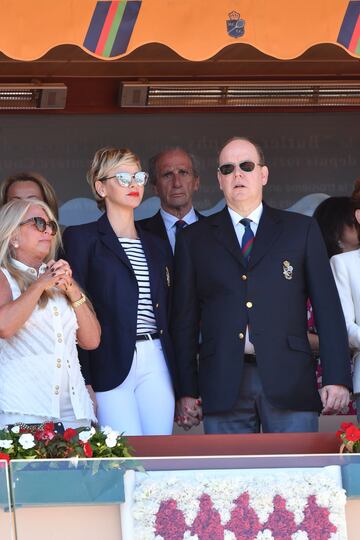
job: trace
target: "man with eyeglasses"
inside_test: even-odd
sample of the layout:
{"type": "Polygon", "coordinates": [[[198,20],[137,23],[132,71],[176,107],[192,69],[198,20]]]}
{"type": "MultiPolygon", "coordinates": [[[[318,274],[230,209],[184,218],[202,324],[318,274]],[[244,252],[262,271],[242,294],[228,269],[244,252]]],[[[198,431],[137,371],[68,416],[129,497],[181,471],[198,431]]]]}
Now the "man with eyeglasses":
{"type": "Polygon", "coordinates": [[[236,137],[226,142],[219,155],[218,180],[226,201],[225,208],[188,229],[178,238],[175,259],[175,284],[173,304],[172,333],[175,348],[179,387],[178,415],[184,418],[184,428],[197,423],[203,413],[205,433],[229,433],[318,431],[318,413],[335,413],[348,403],[351,385],[350,364],[345,324],[336,288],[318,226],[312,218],[272,208],[262,202],[264,186],[268,183],[268,170],[261,147],[247,138],[236,137]],[[307,337],[307,319],[306,302],[309,297],[312,303],[320,338],[320,355],[323,365],[323,388],[318,393],[315,367],[307,337]],[[202,338],[198,359],[198,343],[200,321],[202,338]],[[199,410],[198,398],[202,398],[202,414],[199,410]]]}
{"type": "Polygon", "coordinates": [[[167,149],[152,157],[149,161],[149,169],[150,181],[153,185],[154,193],[160,197],[161,209],[152,217],[137,221],[138,225],[148,231],[166,240],[174,252],[176,238],[179,231],[202,218],[201,214],[193,208],[193,195],[199,188],[200,180],[195,163],[194,157],[179,147],[167,149]]]}

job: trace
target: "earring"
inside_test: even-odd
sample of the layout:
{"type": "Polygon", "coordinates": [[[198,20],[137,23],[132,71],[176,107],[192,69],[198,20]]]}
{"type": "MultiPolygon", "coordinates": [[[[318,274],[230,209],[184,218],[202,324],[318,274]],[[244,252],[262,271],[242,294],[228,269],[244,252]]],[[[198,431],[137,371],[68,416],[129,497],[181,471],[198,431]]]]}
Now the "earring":
{"type": "Polygon", "coordinates": [[[15,240],[12,244],[15,249],[19,248],[19,243],[16,241],[15,240]]]}

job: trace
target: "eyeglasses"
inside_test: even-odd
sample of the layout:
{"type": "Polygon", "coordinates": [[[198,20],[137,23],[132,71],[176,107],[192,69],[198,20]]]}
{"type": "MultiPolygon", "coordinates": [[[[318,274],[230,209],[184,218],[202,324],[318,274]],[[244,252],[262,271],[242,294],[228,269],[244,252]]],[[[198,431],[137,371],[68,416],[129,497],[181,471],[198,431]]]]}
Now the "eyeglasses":
{"type": "Polygon", "coordinates": [[[120,172],[110,177],[105,177],[100,180],[102,181],[110,179],[115,178],[121,186],[125,187],[129,187],[134,179],[138,186],[145,186],[148,180],[149,176],[147,172],[139,171],[133,174],[126,172],[120,172]]]}
{"type": "MultiPolygon", "coordinates": [[[[234,172],[235,168],[236,168],[236,164],[231,163],[227,163],[218,167],[218,171],[219,171],[224,175],[228,175],[234,172]]],[[[250,161],[245,161],[238,164],[240,169],[244,172],[252,172],[254,169],[256,165],[263,166],[250,161]]]]}
{"type": "Polygon", "coordinates": [[[47,227],[49,227],[51,231],[50,235],[55,236],[58,230],[58,226],[56,222],[51,220],[47,222],[44,218],[40,217],[32,217],[20,223],[20,226],[30,223],[33,223],[38,231],[43,233],[44,232],[45,232],[47,227]]]}

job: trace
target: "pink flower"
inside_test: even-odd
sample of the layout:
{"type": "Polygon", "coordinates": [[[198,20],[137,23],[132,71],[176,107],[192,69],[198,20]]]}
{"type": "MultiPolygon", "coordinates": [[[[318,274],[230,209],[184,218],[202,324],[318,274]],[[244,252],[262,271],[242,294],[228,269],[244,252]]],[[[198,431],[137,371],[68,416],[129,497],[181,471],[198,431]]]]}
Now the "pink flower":
{"type": "Polygon", "coordinates": [[[273,500],[274,507],[274,511],[270,514],[268,519],[263,528],[271,530],[273,537],[277,540],[291,540],[291,535],[297,531],[297,526],[294,517],[294,513],[286,509],[286,500],[282,497],[280,495],[276,495],[273,500]]]}
{"type": "Polygon", "coordinates": [[[162,536],[164,540],[183,540],[184,533],[188,528],[182,511],[177,508],[177,502],[173,499],[169,499],[161,502],[158,512],[156,513],[155,528],[155,534],[162,536]]]}
{"type": "Polygon", "coordinates": [[[323,507],[318,506],[315,495],[308,496],[308,501],[304,511],[304,519],[299,526],[299,530],[303,530],[307,533],[309,540],[329,540],[332,533],[337,533],[337,527],[329,521],[329,510],[323,507]]]}
{"type": "Polygon", "coordinates": [[[256,513],[249,505],[249,494],[245,491],[233,502],[237,505],[232,511],[230,520],[225,526],[225,528],[231,531],[235,534],[237,540],[252,540],[256,538],[258,532],[262,530],[262,527],[256,513]]]}
{"type": "Polygon", "coordinates": [[[206,494],[202,494],[200,500],[200,506],[199,511],[192,525],[191,532],[192,535],[197,535],[200,540],[224,540],[224,527],[222,526],[219,512],[214,508],[212,500],[210,496],[206,494]]]}

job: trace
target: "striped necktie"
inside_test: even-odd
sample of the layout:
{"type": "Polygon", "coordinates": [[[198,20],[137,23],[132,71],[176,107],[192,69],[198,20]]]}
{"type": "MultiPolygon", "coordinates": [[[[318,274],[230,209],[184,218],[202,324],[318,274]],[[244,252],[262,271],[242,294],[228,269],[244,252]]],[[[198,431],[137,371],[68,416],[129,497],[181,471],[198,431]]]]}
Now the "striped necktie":
{"type": "Polygon", "coordinates": [[[241,250],[244,257],[247,262],[249,261],[251,251],[253,246],[254,238],[254,234],[252,230],[250,224],[253,221],[247,218],[244,218],[239,221],[245,228],[245,230],[242,239],[241,246],[241,250]]]}
{"type": "Polygon", "coordinates": [[[181,220],[176,221],[175,224],[175,234],[177,235],[179,231],[186,227],[187,225],[186,221],[179,219],[181,220]]]}

